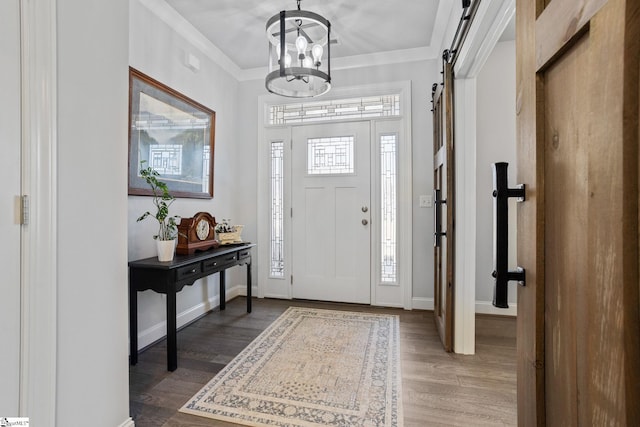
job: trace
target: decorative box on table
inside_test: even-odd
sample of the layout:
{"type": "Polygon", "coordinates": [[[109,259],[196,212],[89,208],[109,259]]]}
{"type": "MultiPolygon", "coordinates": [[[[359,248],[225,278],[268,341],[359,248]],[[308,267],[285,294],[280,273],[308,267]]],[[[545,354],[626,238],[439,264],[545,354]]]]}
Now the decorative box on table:
{"type": "Polygon", "coordinates": [[[217,234],[217,238],[221,246],[222,245],[239,243],[243,242],[241,236],[243,225],[230,225],[228,220],[223,219],[222,222],[217,224],[215,228],[217,234]]]}

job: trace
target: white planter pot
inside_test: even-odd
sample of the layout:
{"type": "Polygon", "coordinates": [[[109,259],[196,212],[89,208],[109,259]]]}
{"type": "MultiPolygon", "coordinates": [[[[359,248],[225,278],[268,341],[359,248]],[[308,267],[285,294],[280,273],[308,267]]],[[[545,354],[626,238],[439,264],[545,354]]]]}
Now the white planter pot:
{"type": "Polygon", "coordinates": [[[159,261],[164,262],[173,260],[175,251],[175,247],[176,239],[172,240],[156,240],[158,259],[159,261]]]}

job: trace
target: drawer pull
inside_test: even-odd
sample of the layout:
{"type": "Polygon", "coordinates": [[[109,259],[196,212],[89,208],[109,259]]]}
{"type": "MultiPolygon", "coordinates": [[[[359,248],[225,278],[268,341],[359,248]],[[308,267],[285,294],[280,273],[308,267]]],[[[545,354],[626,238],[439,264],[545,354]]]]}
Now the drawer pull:
{"type": "Polygon", "coordinates": [[[190,273],[196,273],[197,271],[195,268],[191,270],[190,273]]]}

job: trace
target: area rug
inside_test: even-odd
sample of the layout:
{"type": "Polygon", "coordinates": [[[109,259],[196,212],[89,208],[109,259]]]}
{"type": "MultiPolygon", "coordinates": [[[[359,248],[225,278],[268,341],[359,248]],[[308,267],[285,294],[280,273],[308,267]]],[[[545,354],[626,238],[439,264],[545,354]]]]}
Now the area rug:
{"type": "Polygon", "coordinates": [[[251,426],[371,426],[402,427],[401,380],[399,338],[399,318],[391,315],[292,307],[285,312],[180,409],[181,412],[251,426]]]}

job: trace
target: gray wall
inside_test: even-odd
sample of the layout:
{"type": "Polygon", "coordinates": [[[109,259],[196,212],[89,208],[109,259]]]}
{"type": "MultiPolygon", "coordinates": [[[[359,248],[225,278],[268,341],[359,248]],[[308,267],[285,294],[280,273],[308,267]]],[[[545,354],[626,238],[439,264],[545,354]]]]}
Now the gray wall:
{"type": "MultiPolygon", "coordinates": [[[[214,175],[214,199],[178,199],[172,206],[170,212],[187,218],[200,211],[209,212],[217,218],[229,218],[237,224],[243,220],[238,214],[238,193],[243,191],[236,186],[236,179],[244,170],[238,163],[239,150],[236,119],[238,112],[238,83],[235,79],[137,1],[130,1],[129,65],[217,112],[216,113],[214,175]],[[200,70],[195,72],[185,66],[185,59],[188,52],[200,59],[200,70]]],[[[151,198],[140,196],[128,196],[128,260],[156,256],[155,242],[151,236],[157,234],[157,222],[151,218],[139,223],[135,220],[144,212],[152,208],[151,198]]],[[[142,347],[165,335],[166,304],[164,296],[151,291],[140,292],[138,299],[140,343],[142,347]]],[[[219,274],[200,280],[180,292],[177,299],[177,310],[179,317],[179,325],[205,311],[212,302],[218,298],[219,274]]],[[[233,269],[227,277],[227,287],[245,279],[237,269],[233,269]]]]}
{"type": "Polygon", "coordinates": [[[57,0],[57,126],[58,140],[57,161],[58,182],[57,273],[57,370],[56,425],[72,427],[79,426],[113,427],[123,424],[128,418],[128,329],[126,184],[127,158],[127,126],[128,4],[126,0],[101,1],[95,0],[57,0]]]}
{"type": "MultiPolygon", "coordinates": [[[[515,41],[508,41],[498,43],[477,77],[477,172],[476,188],[477,192],[476,207],[477,211],[476,272],[476,293],[477,309],[489,308],[492,300],[494,279],[490,276],[493,268],[493,201],[492,197],[493,185],[491,164],[497,162],[509,162],[508,180],[510,188],[516,185],[516,137],[515,124],[516,120],[515,107],[515,41]]],[[[516,209],[515,200],[511,199],[509,206],[509,268],[514,270],[516,262],[516,209]]],[[[516,285],[512,283],[509,289],[509,305],[516,302],[516,285]]]]}

